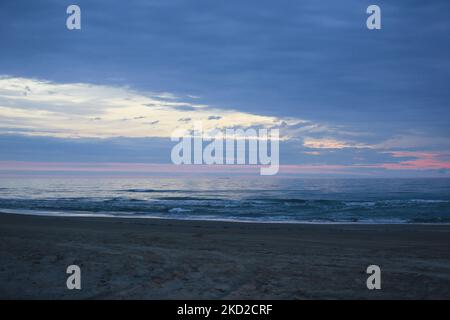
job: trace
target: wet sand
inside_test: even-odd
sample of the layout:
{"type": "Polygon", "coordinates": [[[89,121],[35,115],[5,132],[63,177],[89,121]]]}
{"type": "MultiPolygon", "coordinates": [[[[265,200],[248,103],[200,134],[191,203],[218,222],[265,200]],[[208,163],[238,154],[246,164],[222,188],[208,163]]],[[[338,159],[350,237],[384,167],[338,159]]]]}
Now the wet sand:
{"type": "Polygon", "coordinates": [[[262,224],[187,221],[144,219],[89,218],[48,217],[0,214],[0,298],[65,299],[430,299],[450,299],[450,225],[318,225],[262,224]],[[66,267],[73,264],[80,265],[82,290],[67,290],[66,285],[66,267]],[[366,286],[366,267],[373,264],[381,266],[381,290],[368,290],[366,286]]]}

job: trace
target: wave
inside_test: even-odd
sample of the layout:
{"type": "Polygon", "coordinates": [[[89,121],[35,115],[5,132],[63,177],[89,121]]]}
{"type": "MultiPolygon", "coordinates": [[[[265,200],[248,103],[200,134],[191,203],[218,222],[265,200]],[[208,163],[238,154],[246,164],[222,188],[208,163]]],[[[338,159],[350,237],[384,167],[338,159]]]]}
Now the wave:
{"type": "Polygon", "coordinates": [[[119,193],[115,197],[81,197],[57,196],[42,198],[0,198],[0,207],[3,212],[14,210],[23,211],[39,214],[63,214],[78,216],[99,216],[164,218],[202,220],[227,220],[264,222],[323,223],[450,223],[450,200],[445,199],[423,199],[418,197],[410,199],[368,199],[364,200],[356,199],[310,199],[302,197],[283,197],[283,193],[277,197],[273,195],[266,197],[241,197],[233,198],[236,194],[219,197],[208,195],[191,196],[182,194],[176,196],[170,195],[164,196],[156,194],[143,196],[137,195],[127,196],[119,193]]]}
{"type": "Polygon", "coordinates": [[[123,190],[118,190],[122,192],[137,193],[170,193],[183,192],[183,190],[167,190],[161,189],[163,190],[149,189],[127,189],[123,190]]]}
{"type": "Polygon", "coordinates": [[[161,197],[155,198],[155,200],[166,201],[226,201],[228,200],[217,198],[219,199],[214,199],[202,197],[193,197],[185,196],[181,196],[179,197],[161,197]]]}
{"type": "Polygon", "coordinates": [[[193,210],[180,208],[176,207],[178,208],[173,208],[169,210],[169,213],[177,213],[192,212],[192,211],[193,210]]]}
{"type": "Polygon", "coordinates": [[[261,223],[277,223],[300,224],[450,224],[450,218],[439,217],[435,218],[402,219],[396,218],[370,219],[344,219],[322,218],[300,219],[291,219],[287,217],[249,217],[227,216],[219,216],[209,215],[199,216],[188,213],[192,211],[181,208],[173,208],[170,216],[153,214],[146,214],[131,212],[126,213],[122,212],[106,212],[96,213],[81,211],[53,211],[17,209],[4,209],[0,208],[0,214],[19,214],[28,215],[51,216],[74,217],[99,217],[122,218],[164,219],[177,220],[217,221],[230,222],[261,223]]]}

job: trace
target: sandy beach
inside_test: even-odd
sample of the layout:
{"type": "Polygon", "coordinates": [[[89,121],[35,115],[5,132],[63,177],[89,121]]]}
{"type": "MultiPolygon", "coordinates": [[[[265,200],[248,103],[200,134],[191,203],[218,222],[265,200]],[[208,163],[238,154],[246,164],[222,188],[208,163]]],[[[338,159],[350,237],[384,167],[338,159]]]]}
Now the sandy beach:
{"type": "Polygon", "coordinates": [[[336,299],[450,299],[450,225],[340,225],[262,224],[141,219],[50,217],[0,214],[0,298],[65,299],[336,299]],[[72,264],[80,265],[82,272],[82,290],[67,290],[66,285],[66,267],[72,264]],[[382,290],[368,290],[366,286],[366,267],[372,264],[380,265],[382,273],[382,290]]]}

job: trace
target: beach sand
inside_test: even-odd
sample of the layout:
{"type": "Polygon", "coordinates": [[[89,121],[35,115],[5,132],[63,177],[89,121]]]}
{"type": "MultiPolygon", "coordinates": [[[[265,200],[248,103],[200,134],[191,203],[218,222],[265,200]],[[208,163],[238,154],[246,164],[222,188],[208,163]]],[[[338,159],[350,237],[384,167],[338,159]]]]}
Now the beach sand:
{"type": "Polygon", "coordinates": [[[412,299],[450,299],[450,225],[328,225],[262,224],[138,219],[49,217],[0,214],[0,298],[80,299],[351,299],[412,299]],[[73,263],[81,267],[82,290],[67,290],[66,285],[66,268],[73,263]],[[373,264],[381,266],[381,290],[368,290],[366,286],[366,267],[373,264]]]}

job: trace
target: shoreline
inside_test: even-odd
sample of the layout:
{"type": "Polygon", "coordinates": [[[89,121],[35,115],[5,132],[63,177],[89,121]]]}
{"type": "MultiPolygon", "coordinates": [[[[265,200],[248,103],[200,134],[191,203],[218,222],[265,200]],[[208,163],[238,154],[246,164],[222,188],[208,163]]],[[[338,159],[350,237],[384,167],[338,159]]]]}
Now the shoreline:
{"type": "Polygon", "coordinates": [[[24,210],[18,210],[0,209],[0,214],[9,215],[34,216],[41,217],[81,218],[118,219],[158,220],[177,221],[191,221],[229,223],[261,224],[311,225],[387,225],[385,226],[394,225],[418,225],[416,226],[427,225],[434,226],[445,225],[450,226],[450,222],[372,222],[328,222],[306,221],[273,221],[225,219],[207,219],[197,218],[199,219],[191,218],[176,218],[149,216],[142,215],[138,216],[112,215],[102,215],[66,213],[42,214],[18,212],[12,212],[15,211],[26,211],[24,210]]]}
{"type": "Polygon", "coordinates": [[[0,218],[0,299],[9,299],[266,299],[450,299],[450,225],[423,225],[401,224],[392,225],[352,224],[282,224],[153,219],[123,219],[96,217],[67,217],[16,215],[1,213],[0,218]],[[71,291],[66,288],[66,267],[73,264],[79,265],[82,271],[82,291],[71,291]],[[379,265],[382,271],[382,290],[368,290],[366,268],[373,264],[379,265]]]}

